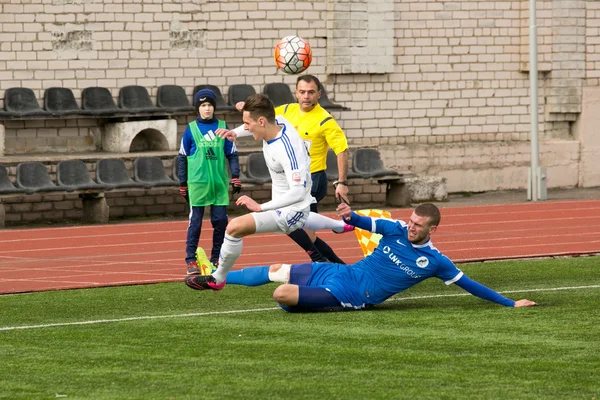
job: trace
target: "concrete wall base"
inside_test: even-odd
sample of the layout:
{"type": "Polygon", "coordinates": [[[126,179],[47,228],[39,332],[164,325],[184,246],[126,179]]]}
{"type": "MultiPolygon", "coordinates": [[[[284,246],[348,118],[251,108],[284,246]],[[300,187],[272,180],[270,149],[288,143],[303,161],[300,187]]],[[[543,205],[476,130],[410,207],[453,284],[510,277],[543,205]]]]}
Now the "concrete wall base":
{"type": "Polygon", "coordinates": [[[139,151],[149,150],[150,151],[162,151],[177,150],[177,120],[169,119],[162,120],[154,120],[132,121],[113,123],[105,125],[102,137],[102,147],[104,151],[126,153],[131,152],[133,140],[143,142],[147,148],[142,147],[134,150],[139,151]],[[139,140],[140,136],[143,140],[139,140]]]}
{"type": "Polygon", "coordinates": [[[82,221],[88,223],[108,223],[109,219],[109,208],[103,192],[98,194],[84,194],[80,195],[82,200],[83,212],[82,221]]]}

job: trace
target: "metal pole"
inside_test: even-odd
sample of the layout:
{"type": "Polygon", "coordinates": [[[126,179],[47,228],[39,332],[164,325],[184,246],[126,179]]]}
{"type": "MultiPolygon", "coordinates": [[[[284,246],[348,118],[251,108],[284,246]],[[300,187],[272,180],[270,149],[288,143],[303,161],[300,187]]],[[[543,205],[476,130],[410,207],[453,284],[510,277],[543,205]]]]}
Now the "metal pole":
{"type": "Polygon", "coordinates": [[[537,49],[536,0],[529,0],[529,12],[530,16],[529,20],[530,26],[529,36],[530,42],[530,110],[531,131],[530,133],[531,149],[531,163],[529,184],[529,188],[531,195],[530,201],[537,201],[539,196],[538,192],[540,179],[539,172],[539,153],[538,130],[538,80],[537,49]]]}

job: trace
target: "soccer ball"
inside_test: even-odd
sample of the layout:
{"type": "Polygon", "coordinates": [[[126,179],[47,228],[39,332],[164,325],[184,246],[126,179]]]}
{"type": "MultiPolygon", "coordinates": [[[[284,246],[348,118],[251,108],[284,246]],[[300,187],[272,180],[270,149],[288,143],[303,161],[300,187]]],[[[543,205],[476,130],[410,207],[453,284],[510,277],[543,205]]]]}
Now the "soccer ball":
{"type": "Polygon", "coordinates": [[[277,43],[274,54],[276,66],[284,72],[290,74],[297,74],[303,72],[310,66],[312,59],[312,51],[309,43],[305,40],[297,36],[286,36],[277,43]]]}

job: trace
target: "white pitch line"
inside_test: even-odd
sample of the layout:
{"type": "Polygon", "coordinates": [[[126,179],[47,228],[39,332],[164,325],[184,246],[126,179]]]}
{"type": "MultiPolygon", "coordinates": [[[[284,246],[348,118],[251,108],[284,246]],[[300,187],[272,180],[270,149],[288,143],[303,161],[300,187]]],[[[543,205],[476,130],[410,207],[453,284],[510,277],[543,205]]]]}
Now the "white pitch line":
{"type": "MultiPolygon", "coordinates": [[[[113,323],[133,321],[161,319],[174,318],[184,318],[205,316],[214,315],[222,315],[253,312],[279,310],[281,307],[269,307],[263,308],[240,310],[222,311],[194,313],[167,315],[131,317],[125,318],[82,321],[33,325],[6,327],[0,327],[0,331],[8,331],[34,329],[43,328],[82,325],[90,325],[106,323],[113,323]]],[[[503,294],[512,293],[522,293],[551,291],[572,290],[600,288],[600,285],[590,285],[586,286],[525,289],[504,291],[498,292],[503,294]]],[[[401,298],[394,298],[385,301],[402,301],[422,299],[442,298],[466,296],[472,296],[468,293],[460,293],[458,294],[437,295],[417,296],[413,296],[401,298]]]]}
{"type": "Polygon", "coordinates": [[[105,323],[146,320],[173,318],[182,318],[202,316],[213,315],[219,315],[241,313],[265,311],[279,309],[279,307],[272,307],[266,308],[240,310],[223,311],[213,312],[180,314],[170,315],[148,316],[133,317],[116,319],[93,320],[87,321],[81,321],[65,323],[58,323],[26,326],[6,327],[0,328],[0,331],[5,331],[44,328],[51,327],[57,327],[79,325],[89,325],[105,323]]]}

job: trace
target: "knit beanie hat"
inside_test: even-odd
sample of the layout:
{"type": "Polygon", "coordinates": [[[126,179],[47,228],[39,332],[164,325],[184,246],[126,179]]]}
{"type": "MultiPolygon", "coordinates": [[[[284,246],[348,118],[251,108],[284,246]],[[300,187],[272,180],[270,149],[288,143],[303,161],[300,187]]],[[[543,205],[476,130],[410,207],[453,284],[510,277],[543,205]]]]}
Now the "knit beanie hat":
{"type": "Polygon", "coordinates": [[[208,102],[213,105],[213,106],[216,110],[216,98],[215,94],[212,90],[208,89],[201,89],[195,94],[194,99],[194,106],[196,109],[203,103],[208,102]]]}

